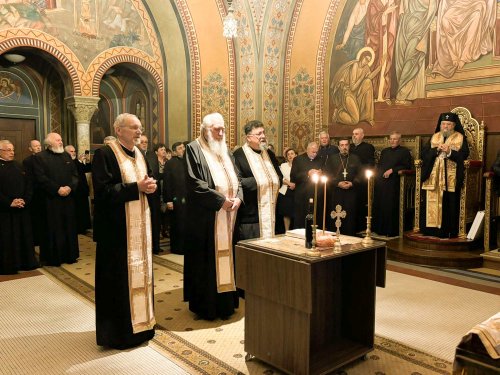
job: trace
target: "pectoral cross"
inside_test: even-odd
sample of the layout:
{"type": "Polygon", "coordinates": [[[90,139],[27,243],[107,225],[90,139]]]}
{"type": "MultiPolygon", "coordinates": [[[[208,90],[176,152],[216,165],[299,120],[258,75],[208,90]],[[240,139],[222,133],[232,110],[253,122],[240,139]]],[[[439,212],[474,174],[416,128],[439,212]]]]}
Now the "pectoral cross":
{"type": "Polygon", "coordinates": [[[345,210],[342,210],[342,206],[340,205],[336,205],[335,209],[336,210],[331,212],[331,217],[332,219],[336,219],[335,223],[336,229],[337,227],[336,234],[337,239],[339,242],[340,235],[341,219],[345,218],[347,214],[345,210]]]}
{"type": "Polygon", "coordinates": [[[348,174],[348,173],[344,167],[344,169],[342,173],[343,177],[344,175],[344,180],[346,180],[346,178],[348,174]]]}

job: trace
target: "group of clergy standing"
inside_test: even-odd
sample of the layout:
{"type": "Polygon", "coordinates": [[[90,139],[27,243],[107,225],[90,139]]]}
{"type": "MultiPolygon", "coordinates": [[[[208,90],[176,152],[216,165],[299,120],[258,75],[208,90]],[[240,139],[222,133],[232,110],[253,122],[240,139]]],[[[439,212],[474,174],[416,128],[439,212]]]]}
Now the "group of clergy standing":
{"type": "MultiPolygon", "coordinates": [[[[239,294],[235,286],[234,245],[240,240],[273,236],[286,228],[277,224],[286,217],[293,228],[303,228],[310,198],[323,197],[323,191],[315,195],[315,188],[327,189],[327,200],[318,199],[317,222],[322,228],[322,205],[326,204],[328,213],[338,204],[348,213],[341,226],[342,234],[354,235],[366,227],[367,203],[367,185],[364,170],[375,168],[375,148],[364,140],[362,128],[354,129],[351,139],[341,138],[332,146],[327,132],[319,133],[319,142],[309,142],[305,152],[297,157],[294,149],[287,149],[285,155],[287,160],[280,166],[276,156],[267,146],[264,124],[259,120],[249,121],[244,127],[245,143],[231,154],[226,144],[224,119],[218,112],[204,116],[198,139],[186,144],[178,142],[172,146],[177,156],[166,162],[166,147],[162,144],[155,146],[154,154],[149,155],[141,121],[134,115],[125,113],[118,116],[113,126],[116,134],[105,146],[95,151],[91,166],[94,195],[94,239],[97,243],[95,280],[97,345],[122,349],[138,345],[154,336],[153,281],[152,253],[159,252],[159,236],[167,229],[161,215],[168,209],[177,215],[170,223],[171,245],[173,250],[184,255],[184,298],[192,312],[202,319],[228,319],[239,305],[239,294]],[[315,185],[313,175],[325,175],[327,183],[315,185]]],[[[26,223],[30,220],[28,208],[34,194],[43,195],[42,235],[40,242],[40,261],[48,265],[77,262],[78,254],[77,225],[74,196],[79,184],[78,168],[70,156],[74,148],[65,153],[60,135],[51,132],[44,141],[48,148],[32,157],[32,172],[27,161],[25,171],[14,160],[14,146],[8,141],[0,141],[0,255],[0,273],[38,266],[34,253],[22,250],[25,243],[34,241],[26,223]],[[39,192],[33,194],[33,181],[37,182],[39,192]]],[[[423,187],[427,192],[426,208],[434,213],[436,207],[451,208],[455,203],[463,181],[459,165],[467,156],[467,143],[457,117],[444,113],[435,132],[423,152],[424,166],[423,187]]],[[[399,171],[412,168],[410,151],[400,145],[401,134],[394,132],[390,134],[390,147],[383,150],[375,173],[374,232],[392,237],[398,233],[399,171]]],[[[423,229],[436,228],[446,236],[452,236],[455,230],[450,219],[440,215],[433,223],[428,217],[423,229]]],[[[328,220],[325,229],[334,229],[328,220]]]]}

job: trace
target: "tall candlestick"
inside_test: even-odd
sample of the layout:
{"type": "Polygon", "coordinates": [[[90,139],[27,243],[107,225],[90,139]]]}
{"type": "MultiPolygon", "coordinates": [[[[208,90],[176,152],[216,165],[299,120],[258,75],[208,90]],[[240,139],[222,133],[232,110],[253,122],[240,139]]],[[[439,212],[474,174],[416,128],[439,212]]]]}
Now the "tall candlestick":
{"type": "Polygon", "coordinates": [[[371,207],[372,201],[371,203],[372,197],[371,198],[372,192],[372,178],[373,173],[371,170],[367,170],[366,172],[366,176],[368,180],[368,217],[371,217],[371,207]]]}
{"type": "Polygon", "coordinates": [[[324,193],[323,212],[323,230],[322,234],[324,235],[325,234],[326,218],[326,201],[327,193],[326,195],[327,187],[327,177],[323,175],[321,178],[321,180],[324,184],[324,193]]]}
{"type": "Polygon", "coordinates": [[[316,227],[316,222],[317,204],[317,187],[319,179],[319,175],[315,173],[315,174],[312,175],[312,179],[315,185],[314,196],[314,201],[313,220],[313,225],[315,229],[316,227]]]}

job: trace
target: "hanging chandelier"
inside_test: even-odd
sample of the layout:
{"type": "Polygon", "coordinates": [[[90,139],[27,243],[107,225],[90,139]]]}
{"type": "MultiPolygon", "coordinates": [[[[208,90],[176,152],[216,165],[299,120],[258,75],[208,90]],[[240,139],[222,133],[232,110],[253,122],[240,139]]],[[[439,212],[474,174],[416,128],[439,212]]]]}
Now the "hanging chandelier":
{"type": "Polygon", "coordinates": [[[237,36],[237,29],[238,23],[235,17],[234,16],[234,10],[232,6],[232,0],[228,0],[228,8],[227,15],[224,17],[223,22],[223,36],[226,38],[236,38],[237,36]]]}

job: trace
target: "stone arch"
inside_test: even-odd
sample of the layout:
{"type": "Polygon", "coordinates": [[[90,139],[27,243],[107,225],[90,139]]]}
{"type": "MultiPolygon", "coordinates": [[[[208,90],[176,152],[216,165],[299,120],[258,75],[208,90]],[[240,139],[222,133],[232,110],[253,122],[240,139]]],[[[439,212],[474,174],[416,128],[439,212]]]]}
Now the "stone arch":
{"type": "Polygon", "coordinates": [[[30,47],[42,50],[55,57],[64,67],[67,71],[73,86],[73,94],[76,96],[82,96],[82,89],[81,78],[84,73],[84,69],[77,57],[70,48],[61,41],[54,37],[41,31],[29,29],[9,29],[0,32],[0,55],[12,49],[19,47],[30,47]]]}
{"type": "Polygon", "coordinates": [[[160,94],[162,94],[164,90],[164,82],[160,72],[154,67],[156,65],[151,57],[142,51],[137,49],[126,47],[117,47],[105,51],[96,57],[88,69],[86,75],[89,79],[84,81],[88,83],[89,87],[84,87],[84,91],[88,91],[89,95],[97,97],[99,96],[99,89],[101,80],[105,72],[114,65],[121,63],[131,63],[140,66],[149,72],[152,76],[157,85],[160,94]]]}

